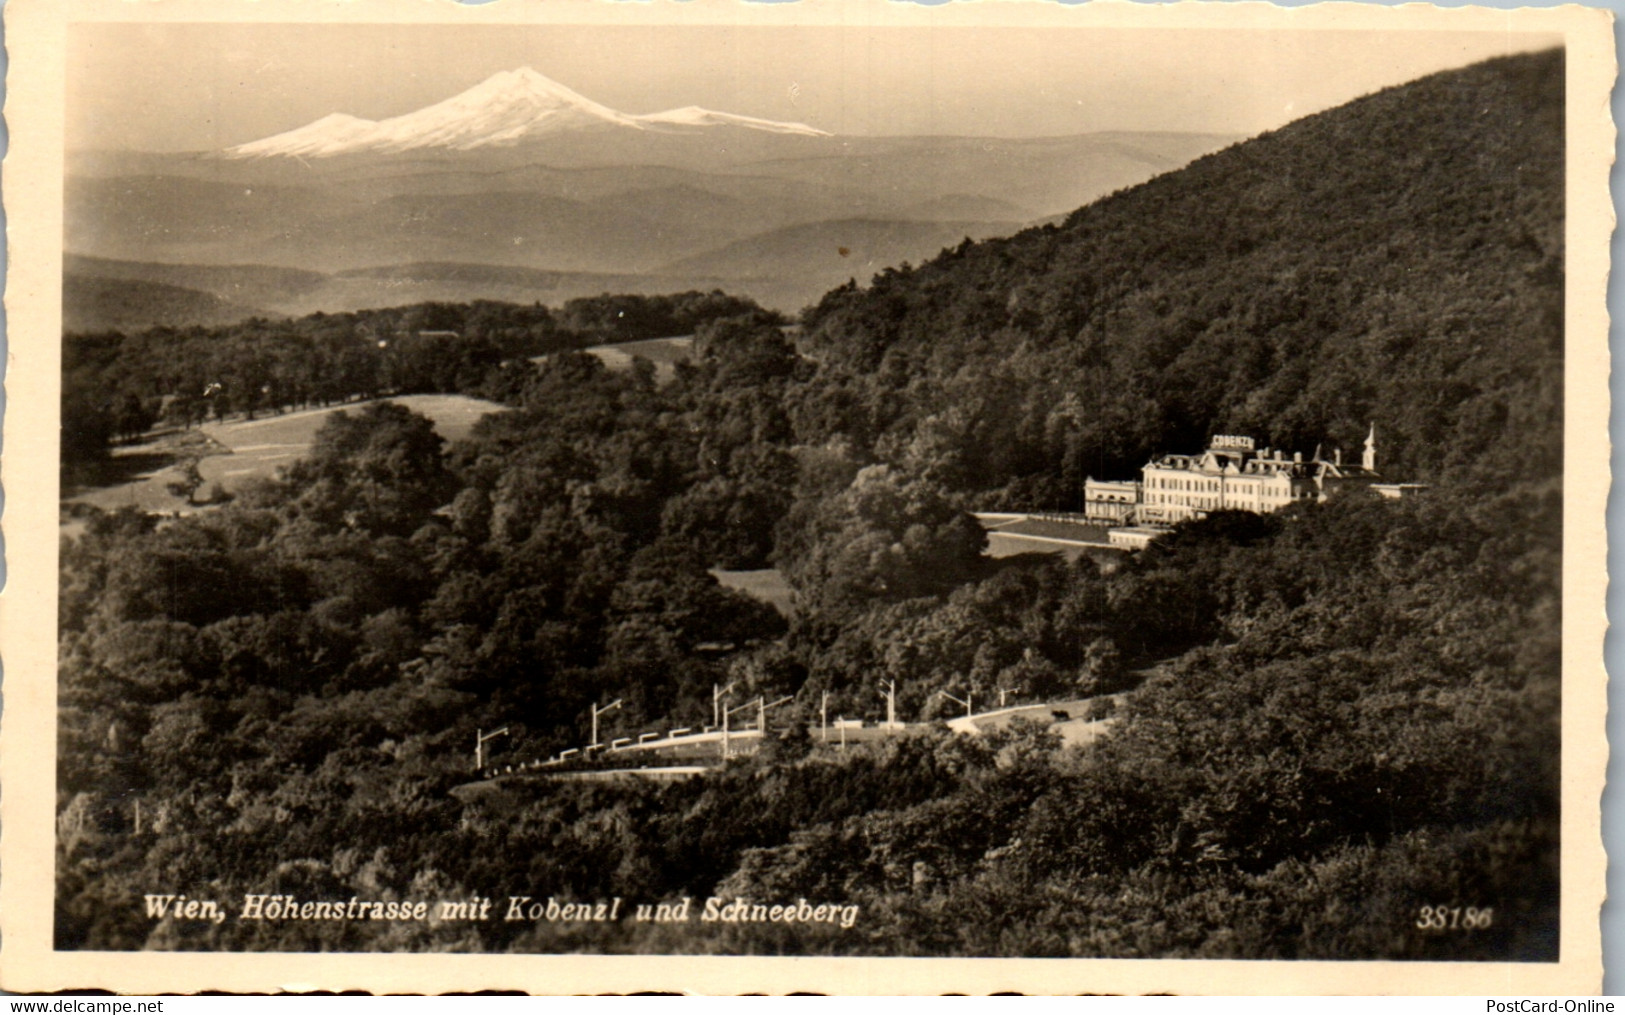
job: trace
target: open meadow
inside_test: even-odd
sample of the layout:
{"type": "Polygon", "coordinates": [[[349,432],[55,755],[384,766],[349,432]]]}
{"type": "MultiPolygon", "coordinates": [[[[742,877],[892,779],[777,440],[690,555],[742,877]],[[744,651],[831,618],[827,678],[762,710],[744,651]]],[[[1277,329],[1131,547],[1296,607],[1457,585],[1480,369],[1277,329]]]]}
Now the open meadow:
{"type": "Polygon", "coordinates": [[[724,587],[744,593],[773,606],[780,614],[788,617],[794,610],[794,591],[778,569],[769,568],[753,570],[734,570],[714,569],[709,572],[724,587]]]}
{"type": "MultiPolygon", "coordinates": [[[[371,402],[363,402],[206,424],[192,431],[161,433],[111,451],[114,482],[64,493],[64,504],[85,504],[109,511],[129,506],[156,513],[188,513],[196,508],[167,488],[181,477],[181,462],[197,455],[204,484],[197,494],[204,497],[216,483],[229,494],[252,479],[273,477],[277,469],[292,464],[308,450],[319,428],[338,411],[359,412],[371,402]]],[[[437,432],[449,443],[466,438],[479,418],[504,406],[463,395],[427,394],[402,396],[388,399],[433,419],[437,432]]],[[[64,517],[65,531],[77,531],[69,519],[64,517]]]]}
{"type": "MultiPolygon", "coordinates": [[[[642,357],[654,363],[657,379],[663,383],[674,376],[677,362],[690,358],[693,341],[692,336],[679,336],[590,346],[582,350],[599,358],[610,370],[619,372],[631,369],[634,357],[642,357]]],[[[533,358],[537,363],[546,360],[546,355],[533,358]]]]}

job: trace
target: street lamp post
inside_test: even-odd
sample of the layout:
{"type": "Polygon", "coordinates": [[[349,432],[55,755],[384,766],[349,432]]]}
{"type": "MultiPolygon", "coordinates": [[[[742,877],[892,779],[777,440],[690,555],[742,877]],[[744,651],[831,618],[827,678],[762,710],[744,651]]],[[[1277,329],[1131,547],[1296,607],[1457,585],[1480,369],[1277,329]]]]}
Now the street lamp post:
{"type": "Polygon", "coordinates": [[[966,698],[961,699],[945,691],[939,691],[938,693],[947,698],[965,707],[967,720],[972,714],[972,701],[973,695],[968,692],[966,698]]]}
{"type": "Polygon", "coordinates": [[[724,687],[714,684],[713,689],[713,728],[721,727],[722,723],[720,712],[721,708],[721,700],[737,686],[737,680],[724,687]]]}
{"type": "Polygon", "coordinates": [[[622,704],[622,699],[617,699],[610,704],[600,708],[594,704],[591,708],[591,733],[590,746],[594,748],[601,746],[599,739],[599,720],[600,716],[612,710],[620,708],[622,704]]]}
{"type": "Polygon", "coordinates": [[[730,713],[726,708],[724,702],[725,697],[737,686],[737,680],[724,687],[713,684],[713,728],[721,730],[721,756],[724,761],[729,757],[729,739],[727,718],[730,713]]]}
{"type": "Polygon", "coordinates": [[[500,736],[509,735],[509,727],[506,726],[487,734],[477,728],[476,735],[475,762],[475,773],[482,771],[484,766],[484,744],[488,741],[500,736]]]}

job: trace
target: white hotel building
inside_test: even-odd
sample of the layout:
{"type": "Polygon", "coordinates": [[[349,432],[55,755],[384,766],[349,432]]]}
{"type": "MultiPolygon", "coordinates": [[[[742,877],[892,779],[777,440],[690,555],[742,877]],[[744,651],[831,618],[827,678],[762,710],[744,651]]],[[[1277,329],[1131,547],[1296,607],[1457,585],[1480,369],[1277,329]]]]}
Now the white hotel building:
{"type": "Polygon", "coordinates": [[[1215,435],[1204,452],[1197,455],[1167,454],[1145,465],[1140,482],[1085,481],[1085,506],[1088,519],[1135,527],[1110,532],[1115,545],[1143,546],[1169,525],[1220,510],[1240,510],[1267,514],[1299,501],[1324,499],[1336,488],[1347,485],[1367,486],[1385,497],[1397,498],[1424,488],[1421,484],[1382,484],[1377,472],[1374,427],[1367,438],[1361,463],[1343,463],[1340,450],[1328,461],[1318,452],[1307,462],[1301,452],[1288,455],[1278,449],[1257,449],[1252,437],[1215,435]]]}

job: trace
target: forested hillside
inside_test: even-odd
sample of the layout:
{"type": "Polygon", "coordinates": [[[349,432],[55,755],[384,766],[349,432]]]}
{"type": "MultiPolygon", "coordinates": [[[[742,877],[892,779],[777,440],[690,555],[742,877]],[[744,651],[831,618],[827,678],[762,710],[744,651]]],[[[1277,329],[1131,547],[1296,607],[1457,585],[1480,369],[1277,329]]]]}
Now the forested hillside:
{"type": "Polygon", "coordinates": [[[924,267],[883,272],[869,288],[833,291],[807,314],[808,344],[824,365],[818,391],[837,390],[839,413],[818,400],[797,417],[807,435],[838,434],[999,503],[1077,505],[1083,476],[1130,477],[1155,453],[1199,450],[1211,433],[1251,434],[1270,447],[1354,449],[1374,422],[1382,442],[1384,474],[1394,479],[1463,481],[1498,488],[1554,475],[1560,464],[1563,264],[1563,55],[1555,52],[1500,60],[1394,88],[1241,144],[1075,212],[1064,224],[948,251],[924,267]]]}
{"type": "MultiPolygon", "coordinates": [[[[715,291],[649,296],[608,294],[571,300],[558,309],[493,302],[427,303],[342,314],[315,313],[292,321],[240,316],[233,324],[216,324],[223,303],[194,293],[207,308],[187,327],[163,326],[67,333],[63,340],[62,473],[71,480],[95,469],[115,439],[135,436],[157,423],[187,427],[208,419],[340,402],[356,397],[433,392],[483,393],[493,384],[496,397],[505,397],[503,364],[512,359],[603,344],[691,334],[702,323],[759,310],[754,303],[715,291]]],[[[155,283],[148,288],[164,293],[176,287],[155,283]]]]}
{"type": "MultiPolygon", "coordinates": [[[[1313,117],[1076,212],[1065,224],[977,245],[825,297],[796,339],[764,312],[706,320],[672,380],[570,351],[476,363],[480,390],[511,405],[447,448],[426,419],[389,403],[333,417],[305,460],[224,504],[171,520],[127,511],[92,516],[62,551],[57,947],[1378,958],[1550,960],[1557,956],[1561,666],[1562,54],[1548,52],[1440,75],[1313,117]],[[1084,474],[1129,476],[1151,452],[1197,450],[1212,432],[1248,433],[1278,448],[1353,447],[1375,423],[1386,476],[1430,483],[1425,495],[1394,502],[1357,490],[1262,516],[1224,511],[1181,527],[1113,567],[1039,553],[992,560],[970,507],[1075,505],[1084,474]],[[791,696],[761,753],[687,783],[579,783],[515,777],[464,796],[476,733],[506,726],[498,763],[581,745],[593,705],[620,698],[610,736],[711,722],[714,688],[731,685],[730,703],[791,696]],[[239,920],[248,893],[286,893],[301,900],[610,899],[633,904],[721,898],[857,906],[851,926],[505,920],[239,920]],[[955,712],[949,696],[1034,703],[1083,698],[1116,720],[1097,742],[1070,748],[1039,724],[970,737],[936,726],[844,753],[807,736],[820,714],[880,718],[889,684],[901,719],[927,722],[955,712]],[[797,590],[791,617],[718,585],[708,569],[775,565],[797,590]],[[153,891],[221,901],[231,918],[218,923],[148,917],[139,900],[153,891]],[[1434,906],[1473,912],[1471,925],[1435,924],[1434,906]]],[[[116,393],[118,337],[85,342],[72,377],[90,406],[116,393]]],[[[274,325],[234,333],[238,349],[298,348],[274,325]]]]}

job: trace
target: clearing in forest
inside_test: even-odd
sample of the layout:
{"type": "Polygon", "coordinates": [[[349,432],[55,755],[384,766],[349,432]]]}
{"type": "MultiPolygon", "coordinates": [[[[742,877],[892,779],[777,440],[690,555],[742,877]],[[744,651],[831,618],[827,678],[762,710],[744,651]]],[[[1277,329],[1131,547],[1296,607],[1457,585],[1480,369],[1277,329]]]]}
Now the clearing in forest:
{"type": "MultiPolygon", "coordinates": [[[[355,402],[342,405],[205,424],[194,431],[162,433],[112,451],[113,467],[126,466],[116,483],[78,490],[64,499],[66,503],[91,505],[108,511],[130,506],[151,512],[188,512],[196,509],[167,488],[182,477],[181,462],[197,456],[204,483],[196,495],[202,499],[216,483],[231,493],[252,479],[274,477],[277,468],[292,464],[306,453],[322,425],[337,411],[361,412],[370,402],[355,402]]],[[[505,408],[494,402],[453,394],[422,394],[388,399],[434,420],[436,431],[449,443],[466,437],[481,416],[505,408]]]]}

